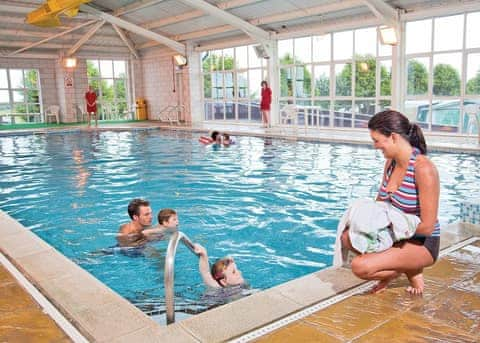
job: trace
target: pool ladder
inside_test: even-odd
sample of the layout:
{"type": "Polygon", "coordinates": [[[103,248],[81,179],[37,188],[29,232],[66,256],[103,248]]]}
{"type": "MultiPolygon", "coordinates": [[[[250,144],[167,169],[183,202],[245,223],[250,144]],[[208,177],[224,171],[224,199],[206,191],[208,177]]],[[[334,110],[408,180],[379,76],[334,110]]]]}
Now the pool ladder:
{"type": "Polygon", "coordinates": [[[180,241],[191,251],[195,254],[194,250],[194,246],[191,240],[183,233],[179,231],[175,231],[170,238],[165,259],[164,285],[165,291],[166,315],[166,319],[167,325],[175,322],[174,295],[174,265],[176,252],[179,241],[180,241]]]}

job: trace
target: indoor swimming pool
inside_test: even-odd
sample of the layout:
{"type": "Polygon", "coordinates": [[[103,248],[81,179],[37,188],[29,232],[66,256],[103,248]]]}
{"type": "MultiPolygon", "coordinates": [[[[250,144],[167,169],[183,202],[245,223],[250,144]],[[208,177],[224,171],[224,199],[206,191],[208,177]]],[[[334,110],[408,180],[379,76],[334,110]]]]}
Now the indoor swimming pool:
{"type": "MultiPolygon", "coordinates": [[[[104,283],[147,313],[153,315],[164,312],[163,285],[163,267],[167,242],[155,242],[135,256],[119,253],[109,248],[116,244],[115,238],[119,225],[128,221],[127,204],[133,198],[140,197],[150,200],[156,224],[156,215],[161,208],[173,208],[179,213],[181,231],[208,249],[210,261],[226,255],[233,256],[252,290],[265,289],[330,266],[332,262],[336,228],[339,218],[351,200],[361,197],[373,197],[380,180],[384,160],[382,154],[366,146],[304,142],[252,137],[236,137],[237,144],[228,147],[206,146],[198,143],[199,134],[153,130],[95,132],[79,131],[67,133],[0,137],[0,208],[104,283]]],[[[441,200],[439,219],[442,224],[458,221],[461,200],[480,193],[479,156],[456,153],[431,153],[430,157],[438,167],[441,181],[441,200]]],[[[177,252],[175,271],[176,310],[191,313],[202,311],[223,301],[218,295],[206,293],[199,274],[197,258],[181,245],[177,252]]]]}

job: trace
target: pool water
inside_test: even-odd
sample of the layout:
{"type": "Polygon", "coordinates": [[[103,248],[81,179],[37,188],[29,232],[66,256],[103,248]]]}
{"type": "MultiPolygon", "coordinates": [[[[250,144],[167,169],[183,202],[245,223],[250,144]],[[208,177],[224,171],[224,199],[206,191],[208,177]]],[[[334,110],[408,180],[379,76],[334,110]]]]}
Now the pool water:
{"type": "MultiPolygon", "coordinates": [[[[332,264],[336,228],[339,218],[351,200],[360,197],[373,197],[380,181],[384,160],[382,155],[371,148],[351,145],[296,142],[248,137],[237,137],[237,144],[229,147],[205,146],[198,143],[198,134],[152,130],[137,130],[120,132],[76,132],[56,134],[0,137],[0,208],[121,295],[150,315],[164,312],[163,285],[163,268],[167,242],[157,242],[150,245],[138,256],[103,251],[116,244],[115,238],[119,225],[128,221],[127,204],[132,198],[141,197],[150,200],[155,216],[161,208],[169,207],[178,211],[181,230],[193,241],[205,245],[211,260],[228,255],[233,256],[239,268],[253,289],[265,289],[324,268],[332,264]]],[[[458,221],[460,201],[480,193],[479,156],[464,154],[431,153],[430,157],[439,169],[441,181],[441,204],[439,214],[441,223],[458,221]]],[[[198,258],[181,244],[177,251],[175,270],[176,310],[194,314],[214,305],[218,299],[206,293],[198,271],[198,258]]]]}

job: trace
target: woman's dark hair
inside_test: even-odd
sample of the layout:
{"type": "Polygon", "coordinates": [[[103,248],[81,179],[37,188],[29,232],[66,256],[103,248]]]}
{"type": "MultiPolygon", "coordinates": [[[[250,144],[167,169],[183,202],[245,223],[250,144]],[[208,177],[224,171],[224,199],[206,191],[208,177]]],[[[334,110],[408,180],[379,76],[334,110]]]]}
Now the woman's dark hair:
{"type": "Polygon", "coordinates": [[[213,141],[214,139],[214,142],[219,134],[219,133],[218,131],[214,131],[211,133],[211,137],[213,141]]]}
{"type": "Polygon", "coordinates": [[[387,111],[380,112],[374,115],[368,122],[368,128],[371,130],[377,131],[386,136],[391,136],[392,133],[397,133],[407,140],[412,146],[418,148],[422,154],[427,154],[427,148],[423,133],[419,125],[415,123],[411,123],[407,117],[399,112],[391,110],[385,110],[387,111]]]}
{"type": "Polygon", "coordinates": [[[264,86],[268,87],[268,85],[267,81],[263,80],[262,82],[261,80],[261,86],[266,85],[264,86]]]}

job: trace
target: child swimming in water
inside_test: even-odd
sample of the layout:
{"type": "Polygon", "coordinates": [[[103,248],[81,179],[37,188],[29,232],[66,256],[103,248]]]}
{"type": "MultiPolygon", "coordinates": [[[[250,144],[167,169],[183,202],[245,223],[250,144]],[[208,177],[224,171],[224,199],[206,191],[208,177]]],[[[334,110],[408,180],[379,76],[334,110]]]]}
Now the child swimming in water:
{"type": "Polygon", "coordinates": [[[205,248],[199,244],[194,244],[195,252],[199,257],[199,269],[203,280],[206,285],[213,288],[222,288],[224,287],[240,285],[245,283],[241,272],[237,267],[232,257],[228,257],[219,259],[210,267],[207,252],[205,248]]]}

